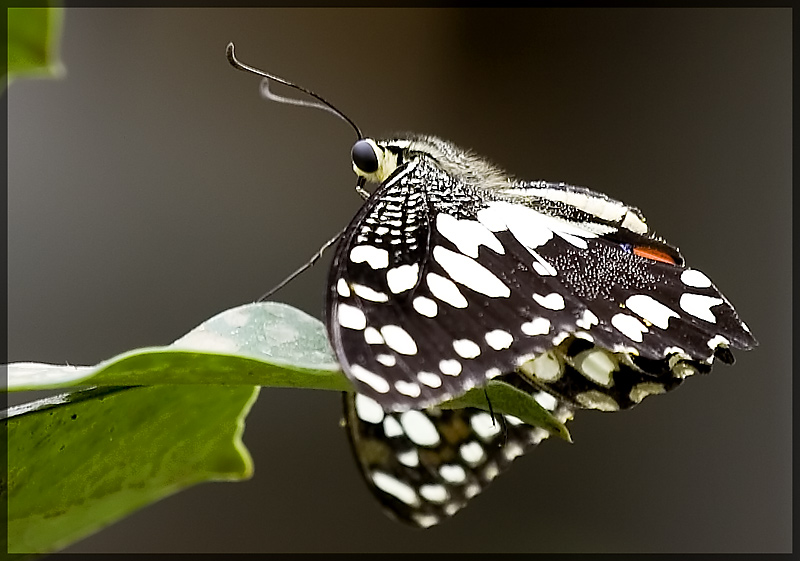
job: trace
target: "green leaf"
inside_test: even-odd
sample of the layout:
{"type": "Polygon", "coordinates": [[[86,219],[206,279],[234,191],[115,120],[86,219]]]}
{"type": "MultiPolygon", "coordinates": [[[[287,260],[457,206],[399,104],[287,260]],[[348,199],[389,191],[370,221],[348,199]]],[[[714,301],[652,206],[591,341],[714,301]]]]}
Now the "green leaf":
{"type": "Polygon", "coordinates": [[[240,480],[252,476],[252,461],[241,440],[245,418],[258,393],[258,388],[251,386],[179,386],[162,385],[151,387],[105,387],[53,397],[10,409],[3,423],[8,435],[8,479],[3,481],[0,490],[8,504],[8,553],[52,552],[88,535],[146,505],[199,482],[240,480]]]}
{"type": "MultiPolygon", "coordinates": [[[[12,391],[52,389],[83,385],[106,386],[177,384],[233,384],[349,391],[353,389],[334,358],[322,323],[302,311],[284,304],[268,302],[248,304],[225,311],[205,322],[169,346],[145,348],[124,353],[94,367],[61,366],[31,363],[8,364],[8,389],[12,391]]],[[[569,441],[569,434],[565,426],[538,404],[532,396],[500,381],[492,381],[486,387],[487,395],[480,389],[473,389],[465,395],[444,405],[448,407],[474,407],[489,410],[485,395],[490,397],[492,410],[513,415],[530,424],[541,427],[569,441]]]]}
{"type": "Polygon", "coordinates": [[[169,346],[144,348],[124,353],[93,367],[83,367],[22,363],[8,364],[8,389],[12,391],[54,389],[84,385],[103,386],[177,384],[236,384],[338,390],[348,390],[352,388],[333,357],[322,323],[304,312],[284,304],[268,302],[249,304],[225,311],[208,320],[169,346]]]}
{"type": "Polygon", "coordinates": [[[506,383],[499,380],[489,380],[485,387],[473,388],[462,396],[451,400],[441,405],[440,407],[453,409],[467,407],[473,407],[492,412],[496,412],[513,415],[529,425],[540,427],[557,436],[567,441],[572,442],[570,434],[566,426],[540,405],[533,396],[506,383]]]}
{"type": "Polygon", "coordinates": [[[16,7],[7,9],[8,39],[7,66],[2,73],[8,75],[10,81],[12,77],[23,75],[56,77],[63,74],[63,67],[58,57],[58,46],[63,16],[63,9],[54,7],[37,7],[29,8],[16,7]]]}

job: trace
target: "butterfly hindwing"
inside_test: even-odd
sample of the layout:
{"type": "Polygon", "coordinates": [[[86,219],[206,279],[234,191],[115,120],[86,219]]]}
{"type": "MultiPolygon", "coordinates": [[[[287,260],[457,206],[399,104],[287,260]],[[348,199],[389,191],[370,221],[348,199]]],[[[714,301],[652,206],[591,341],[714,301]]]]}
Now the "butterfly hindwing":
{"type": "MultiPolygon", "coordinates": [[[[512,416],[492,415],[480,409],[468,408],[454,410],[431,408],[400,413],[385,412],[377,402],[361,394],[345,393],[344,398],[345,419],[351,446],[366,483],[390,516],[416,527],[430,527],[453,515],[478,494],[500,473],[506,470],[515,459],[549,436],[545,430],[527,425],[512,416]]],[[[572,411],[542,391],[540,400],[565,422],[572,411]]]]}
{"type": "MultiPolygon", "coordinates": [[[[491,481],[510,466],[512,460],[531,449],[549,436],[544,429],[530,426],[510,415],[494,414],[476,408],[448,409],[433,407],[402,412],[386,412],[380,404],[363,394],[344,393],[345,424],[351,448],[368,487],[391,517],[416,527],[429,527],[443,521],[462,509],[469,500],[482,492],[491,481]]],[[[666,393],[680,386],[685,376],[699,371],[706,372],[703,364],[691,362],[670,365],[670,360],[625,362],[616,359],[614,355],[579,337],[571,337],[521,367],[519,374],[502,375],[499,379],[530,395],[561,422],[571,420],[574,410],[584,408],[614,411],[633,407],[649,396],[666,393]]]]}

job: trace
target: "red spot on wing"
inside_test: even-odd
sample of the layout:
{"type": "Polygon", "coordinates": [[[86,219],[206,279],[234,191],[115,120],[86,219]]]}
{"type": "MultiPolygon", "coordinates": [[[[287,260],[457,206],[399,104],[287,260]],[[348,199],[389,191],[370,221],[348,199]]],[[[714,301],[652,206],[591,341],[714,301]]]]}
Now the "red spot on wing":
{"type": "Polygon", "coordinates": [[[633,254],[648,259],[675,265],[676,261],[668,254],[658,249],[644,246],[634,246],[632,249],[633,254]]]}

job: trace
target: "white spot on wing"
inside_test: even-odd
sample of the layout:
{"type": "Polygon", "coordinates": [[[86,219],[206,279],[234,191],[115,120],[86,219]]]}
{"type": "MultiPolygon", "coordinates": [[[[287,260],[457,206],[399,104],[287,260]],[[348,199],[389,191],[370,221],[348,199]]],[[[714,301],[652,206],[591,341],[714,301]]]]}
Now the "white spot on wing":
{"type": "Polygon", "coordinates": [[[467,339],[461,339],[453,341],[453,346],[457,354],[466,359],[473,359],[480,355],[480,347],[472,341],[467,339]]]}
{"type": "Polygon", "coordinates": [[[384,249],[368,245],[360,245],[352,248],[350,252],[350,260],[355,263],[367,262],[372,269],[382,269],[388,267],[388,252],[384,249]]]}
{"type": "Polygon", "coordinates": [[[565,303],[563,296],[555,292],[544,296],[534,293],[532,298],[543,307],[556,311],[564,309],[565,303]]]}
{"type": "Polygon", "coordinates": [[[711,287],[712,284],[710,280],[705,274],[698,270],[692,269],[687,269],[682,272],[680,279],[687,286],[698,288],[706,288],[711,287]]]}
{"type": "Polygon", "coordinates": [[[400,421],[407,437],[418,446],[436,446],[440,441],[439,434],[430,419],[421,412],[417,410],[410,410],[401,414],[400,421]]]}
{"type": "Polygon", "coordinates": [[[499,231],[507,228],[521,244],[530,248],[540,247],[552,239],[554,233],[572,245],[585,249],[587,245],[583,238],[592,237],[597,237],[597,233],[588,230],[579,224],[540,213],[524,205],[500,201],[493,201],[485,208],[478,212],[478,220],[491,231],[499,231]]]}
{"type": "Polygon", "coordinates": [[[545,382],[552,382],[557,380],[563,374],[563,366],[554,351],[550,350],[539,355],[531,360],[520,365],[520,369],[525,373],[532,375],[538,379],[545,382]]]}
{"type": "Polygon", "coordinates": [[[355,408],[357,416],[364,421],[375,424],[380,423],[384,418],[384,412],[382,407],[374,400],[362,394],[356,394],[355,399],[355,408]]]}
{"type": "Polygon", "coordinates": [[[438,523],[440,519],[434,515],[430,514],[420,513],[417,512],[412,515],[412,517],[419,526],[423,528],[428,528],[438,523]]]}
{"type": "Polygon", "coordinates": [[[464,490],[465,497],[468,499],[472,498],[480,493],[480,486],[474,483],[467,486],[464,490]]]}
{"type": "Polygon", "coordinates": [[[486,441],[491,439],[498,434],[501,430],[499,423],[495,422],[489,414],[485,412],[479,412],[472,416],[470,420],[470,423],[473,430],[480,438],[486,441]]]}
{"type": "Polygon", "coordinates": [[[510,289],[493,273],[469,257],[452,251],[437,245],[433,250],[433,256],[453,280],[475,291],[490,297],[498,297],[507,298],[510,294],[510,289]]]}
{"type": "Polygon", "coordinates": [[[388,301],[388,296],[384,293],[376,291],[369,287],[364,285],[357,284],[353,284],[352,288],[356,295],[364,299],[380,303],[388,301]]]}
{"type": "Polygon", "coordinates": [[[677,358],[684,359],[688,359],[692,358],[685,352],[685,350],[680,347],[675,346],[671,346],[664,349],[664,356],[677,355],[676,359],[677,358]]]}
{"type": "Polygon", "coordinates": [[[472,441],[468,443],[462,444],[459,451],[461,456],[467,464],[474,467],[480,463],[485,457],[485,453],[482,445],[476,441],[472,441]]]}
{"type": "Polygon", "coordinates": [[[397,453],[397,458],[400,463],[408,467],[415,467],[419,465],[419,456],[417,450],[412,448],[412,449],[403,452],[397,453]]]}
{"type": "Polygon", "coordinates": [[[612,374],[617,368],[617,364],[612,359],[612,355],[603,350],[597,349],[591,349],[580,353],[575,358],[575,366],[585,377],[599,385],[606,387],[610,387],[613,383],[612,374]]]}
{"type": "Polygon", "coordinates": [[[401,327],[394,325],[386,325],[379,330],[385,341],[386,345],[399,353],[407,355],[415,355],[417,352],[417,347],[415,342],[411,336],[401,327]]]}
{"type": "Polygon", "coordinates": [[[503,453],[507,460],[511,461],[517,457],[523,454],[524,450],[517,442],[512,441],[507,444],[503,449],[503,453]]]}
{"type": "Polygon", "coordinates": [[[479,211],[477,215],[480,222],[489,229],[493,231],[499,231],[507,228],[521,244],[534,249],[544,244],[552,238],[553,232],[544,223],[541,219],[543,215],[527,207],[503,201],[490,202],[487,207],[479,211]]]}
{"type": "Polygon", "coordinates": [[[570,333],[566,331],[561,331],[552,339],[552,343],[555,347],[559,345],[565,340],[569,337],[570,333]]]}
{"type": "Polygon", "coordinates": [[[485,373],[485,377],[488,379],[491,379],[501,375],[503,373],[502,372],[499,368],[495,367],[490,367],[492,368],[487,369],[485,373]]]}
{"type": "Polygon", "coordinates": [[[569,243],[579,248],[584,250],[588,248],[588,244],[583,238],[576,236],[572,234],[561,231],[557,231],[556,233],[563,239],[569,243]]]}
{"type": "Polygon", "coordinates": [[[421,389],[419,385],[414,382],[408,382],[403,380],[399,380],[395,382],[395,387],[399,393],[412,397],[417,397],[421,394],[421,389]]]}
{"type": "MultiPolygon", "coordinates": [[[[484,468],[484,478],[490,481],[497,477],[500,473],[498,467],[493,463],[488,463],[484,468]]],[[[545,431],[541,431],[547,434],[549,434],[545,431]]]]}
{"type": "Polygon", "coordinates": [[[491,232],[499,232],[507,229],[506,219],[501,209],[494,207],[491,204],[485,208],[478,211],[477,216],[479,222],[491,232]]]}
{"type": "Polygon", "coordinates": [[[378,330],[371,326],[364,329],[364,335],[365,341],[369,344],[383,344],[384,340],[382,336],[378,330]]]}
{"type": "Polygon", "coordinates": [[[551,322],[546,318],[538,317],[528,322],[526,322],[521,325],[521,329],[523,333],[530,336],[545,335],[549,333],[551,328],[551,322]]]}
{"type": "Polygon", "coordinates": [[[533,268],[535,272],[542,276],[556,276],[557,272],[555,268],[547,261],[543,258],[535,251],[531,249],[526,247],[529,252],[534,257],[535,261],[533,264],[533,268]]]}
{"type": "Polygon", "coordinates": [[[634,341],[638,342],[642,342],[642,334],[650,330],[637,319],[632,316],[622,313],[618,313],[611,318],[611,324],[624,335],[634,341]]]}
{"type": "Polygon", "coordinates": [[[440,377],[435,373],[422,371],[417,374],[418,380],[425,385],[433,388],[437,388],[442,385],[442,381],[440,377]]]}
{"type": "Polygon", "coordinates": [[[646,397],[650,395],[662,394],[665,393],[665,389],[662,384],[653,382],[643,382],[645,383],[640,383],[633,387],[629,393],[629,397],[634,403],[639,403],[646,397]]]}
{"type": "Polygon", "coordinates": [[[621,226],[637,233],[643,234],[647,233],[648,229],[646,225],[634,212],[628,211],[625,216],[624,220],[622,222],[621,226]]]}
{"type": "Polygon", "coordinates": [[[375,357],[377,361],[385,366],[390,367],[395,366],[396,362],[396,358],[394,355],[384,354],[379,354],[375,357]]]}
{"type": "Polygon", "coordinates": [[[435,301],[423,296],[414,297],[413,306],[416,311],[422,315],[431,318],[435,317],[438,312],[438,306],[435,301]]]}
{"type": "Polygon", "coordinates": [[[419,497],[411,487],[392,476],[383,472],[376,471],[371,474],[372,480],[377,487],[386,493],[391,495],[410,506],[417,506],[420,502],[419,497]]]}
{"type": "Polygon", "coordinates": [[[712,323],[716,323],[716,318],[709,308],[724,302],[719,298],[696,294],[689,293],[685,293],[681,296],[679,304],[682,309],[688,313],[698,318],[712,323]]]}
{"type": "Polygon", "coordinates": [[[452,516],[463,506],[458,503],[452,502],[449,503],[444,505],[443,509],[448,516],[452,516]]]}
{"type": "Polygon", "coordinates": [[[445,302],[456,308],[465,308],[469,305],[467,301],[455,284],[450,280],[435,273],[429,273],[426,278],[428,286],[433,296],[444,302],[445,302]]]}
{"type": "Polygon", "coordinates": [[[718,346],[727,347],[730,345],[730,341],[723,336],[718,334],[711,338],[707,343],[709,348],[713,350],[718,346]]]}
{"type": "Polygon", "coordinates": [[[407,264],[396,267],[387,271],[386,276],[387,284],[392,292],[396,294],[412,289],[417,284],[419,277],[419,266],[416,262],[412,264],[407,264]]]}
{"type": "Polygon", "coordinates": [[[358,380],[370,386],[378,393],[387,393],[390,388],[388,382],[383,378],[359,365],[351,365],[350,370],[351,375],[358,380]]]}
{"type": "Polygon", "coordinates": [[[454,484],[463,483],[466,479],[466,472],[462,466],[455,464],[445,464],[440,467],[439,472],[443,479],[454,484]]]}
{"type": "Polygon", "coordinates": [[[615,411],[619,410],[619,406],[613,398],[601,392],[595,390],[591,390],[576,395],[575,400],[583,407],[589,409],[594,409],[604,411],[615,411]]]}
{"type": "Polygon", "coordinates": [[[536,273],[542,276],[554,276],[556,271],[552,267],[548,267],[538,262],[533,262],[533,268],[536,273]]]}
{"type": "Polygon", "coordinates": [[[388,437],[391,438],[403,435],[404,434],[403,429],[400,424],[394,416],[386,416],[383,423],[384,434],[388,437]]]}
{"type": "Polygon", "coordinates": [[[457,360],[453,359],[449,359],[445,360],[441,360],[439,363],[439,368],[442,373],[447,375],[454,376],[459,375],[462,369],[461,363],[457,360]]]}
{"type": "Polygon", "coordinates": [[[448,499],[449,495],[445,487],[440,484],[425,484],[420,487],[419,492],[422,497],[431,502],[438,503],[443,503],[448,499]]]}
{"type": "Polygon", "coordinates": [[[584,329],[590,329],[592,325],[596,325],[599,324],[599,320],[595,314],[589,309],[584,309],[582,317],[576,321],[576,325],[584,329]]]}
{"type": "Polygon", "coordinates": [[[543,440],[547,439],[550,435],[546,430],[536,427],[531,430],[529,437],[529,441],[533,444],[539,444],[543,440]]]}
{"type": "Polygon", "coordinates": [[[342,278],[340,278],[337,283],[337,291],[340,296],[345,297],[350,297],[351,293],[346,281],[342,278]]]}
{"type": "Polygon", "coordinates": [[[626,300],[625,305],[637,315],[662,329],[667,329],[668,325],[668,321],[670,317],[679,317],[679,314],[651,297],[643,294],[636,294],[631,296],[626,300]]]}
{"type": "Polygon", "coordinates": [[[539,405],[545,409],[549,411],[554,411],[557,405],[557,401],[555,397],[548,393],[543,391],[535,393],[534,398],[539,405]]]}
{"type": "Polygon", "coordinates": [[[484,337],[488,345],[493,349],[498,351],[509,348],[513,342],[513,337],[508,331],[497,329],[486,333],[484,337]]]}
{"type": "Polygon", "coordinates": [[[479,254],[479,246],[483,245],[490,248],[499,254],[505,254],[504,249],[500,241],[495,237],[493,233],[478,221],[464,219],[460,220],[448,214],[441,213],[437,216],[436,223],[437,230],[463,253],[476,259],[479,254]]]}
{"type": "Polygon", "coordinates": [[[337,310],[337,317],[339,325],[346,328],[357,330],[363,330],[366,326],[366,318],[363,312],[359,308],[345,304],[339,304],[337,310]]]}

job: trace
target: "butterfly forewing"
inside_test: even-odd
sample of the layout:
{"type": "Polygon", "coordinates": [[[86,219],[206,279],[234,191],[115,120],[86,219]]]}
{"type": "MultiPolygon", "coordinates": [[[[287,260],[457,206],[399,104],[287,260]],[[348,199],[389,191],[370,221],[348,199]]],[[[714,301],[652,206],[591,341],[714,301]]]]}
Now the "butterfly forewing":
{"type": "Polygon", "coordinates": [[[606,350],[657,360],[673,355],[689,360],[710,362],[718,346],[750,347],[754,341],[729,304],[702,272],[642,256],[631,250],[635,245],[669,247],[647,233],[620,203],[598,194],[595,202],[589,190],[543,183],[509,185],[508,189],[480,189],[465,183],[422,156],[400,167],[369,199],[340,240],[329,279],[328,331],[341,364],[358,390],[390,410],[424,407],[458,395],[491,377],[511,372],[574,334],[606,350]],[[581,209],[564,201],[563,192],[582,204],[581,209]]]}
{"type": "Polygon", "coordinates": [[[467,208],[481,204],[479,197],[456,185],[452,178],[417,161],[401,168],[375,192],[349,226],[338,247],[331,270],[327,323],[330,336],[340,362],[359,390],[389,408],[406,405],[420,406],[438,402],[486,379],[486,373],[475,368],[464,369],[453,347],[457,333],[469,333],[461,312],[469,307],[463,294],[429,255],[433,246],[431,220],[438,212],[434,199],[445,190],[453,194],[449,203],[455,212],[458,205],[467,208]],[[430,286],[444,299],[436,299],[430,286]]]}

